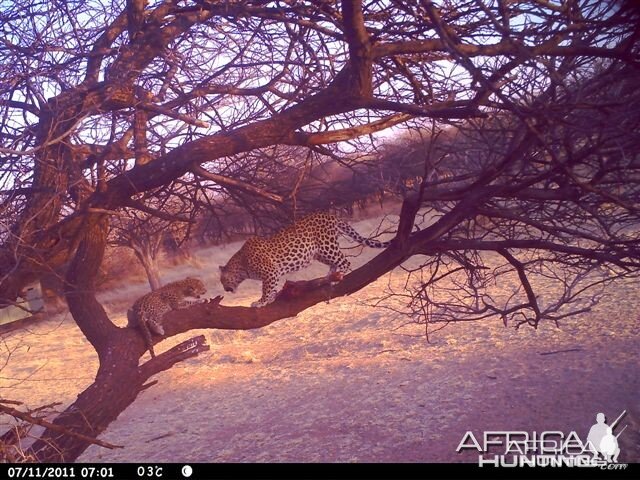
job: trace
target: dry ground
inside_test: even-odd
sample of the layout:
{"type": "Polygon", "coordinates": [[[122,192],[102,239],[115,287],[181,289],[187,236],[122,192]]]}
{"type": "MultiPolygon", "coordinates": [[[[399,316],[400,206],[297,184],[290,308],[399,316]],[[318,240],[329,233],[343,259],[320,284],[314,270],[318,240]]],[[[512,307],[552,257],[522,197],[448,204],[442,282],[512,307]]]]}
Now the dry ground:
{"type": "MultiPolygon", "coordinates": [[[[144,392],[100,438],[126,447],[112,451],[93,446],[82,455],[81,461],[171,462],[250,461],[352,462],[357,461],[475,461],[478,456],[455,454],[456,447],[468,429],[479,435],[485,430],[576,431],[584,438],[598,411],[612,418],[625,409],[629,412],[622,423],[630,425],[620,438],[621,461],[640,460],[640,337],[638,283],[624,282],[613,287],[594,311],[563,323],[560,329],[548,323],[537,330],[505,328],[500,321],[451,325],[425,340],[422,326],[405,324],[385,311],[366,305],[366,300],[380,293],[389,283],[401,285],[403,276],[396,271],[354,295],[316,306],[295,317],[256,331],[242,332],[197,331],[208,336],[211,350],[158,376],[159,384],[144,392]]],[[[91,382],[97,366],[95,354],[69,316],[64,315],[3,338],[2,353],[7,362],[0,374],[0,397],[21,400],[33,407],[56,400],[68,405],[91,382]]],[[[165,272],[167,281],[193,274],[203,277],[212,296],[222,293],[217,269],[240,245],[235,243],[224,248],[211,248],[197,253],[198,266],[184,265],[165,272]]],[[[124,325],[126,306],[148,288],[142,283],[100,294],[114,321],[124,325]]],[[[259,283],[246,281],[235,295],[227,296],[223,303],[247,305],[259,296],[259,283]]],[[[316,265],[294,278],[311,278],[325,274],[326,267],[316,265]]],[[[184,339],[186,334],[156,346],[158,352],[184,339]]],[[[370,251],[353,262],[359,264],[377,252],[370,251]]],[[[365,223],[357,225],[362,233],[368,233],[365,223]]]]}

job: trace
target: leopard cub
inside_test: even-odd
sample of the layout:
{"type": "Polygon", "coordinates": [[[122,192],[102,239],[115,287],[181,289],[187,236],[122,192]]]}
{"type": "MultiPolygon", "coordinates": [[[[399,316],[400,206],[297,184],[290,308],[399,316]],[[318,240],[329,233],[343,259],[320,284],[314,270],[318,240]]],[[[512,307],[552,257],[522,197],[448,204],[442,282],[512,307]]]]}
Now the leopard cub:
{"type": "Polygon", "coordinates": [[[188,277],[188,278],[170,283],[139,298],[127,312],[128,323],[127,327],[140,329],[144,337],[151,356],[155,357],[151,332],[161,336],[165,334],[162,324],[162,316],[171,311],[185,308],[200,302],[186,300],[185,297],[199,298],[206,293],[206,289],[202,281],[196,278],[188,277]]]}

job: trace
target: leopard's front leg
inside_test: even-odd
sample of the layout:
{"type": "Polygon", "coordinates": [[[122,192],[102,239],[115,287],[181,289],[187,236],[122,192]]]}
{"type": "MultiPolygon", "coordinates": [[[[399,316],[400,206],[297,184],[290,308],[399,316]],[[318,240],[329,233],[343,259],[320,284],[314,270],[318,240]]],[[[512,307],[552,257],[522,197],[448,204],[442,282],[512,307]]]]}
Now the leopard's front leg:
{"type": "Polygon", "coordinates": [[[204,300],[197,300],[193,301],[189,300],[181,300],[181,301],[177,303],[177,305],[175,309],[182,309],[195,305],[197,305],[204,302],[206,300],[202,299],[204,300]]]}
{"type": "Polygon", "coordinates": [[[277,288],[279,278],[275,275],[270,275],[263,279],[262,284],[262,295],[261,299],[256,302],[252,302],[251,306],[255,308],[259,308],[272,303],[275,299],[278,292],[277,288]]]}

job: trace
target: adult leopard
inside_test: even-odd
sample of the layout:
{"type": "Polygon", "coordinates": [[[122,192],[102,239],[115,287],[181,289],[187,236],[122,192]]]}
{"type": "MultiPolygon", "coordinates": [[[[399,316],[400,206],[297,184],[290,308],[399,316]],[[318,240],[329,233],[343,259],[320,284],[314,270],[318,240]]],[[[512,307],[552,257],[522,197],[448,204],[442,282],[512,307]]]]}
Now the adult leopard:
{"type": "Polygon", "coordinates": [[[332,214],[316,213],[305,217],[268,238],[251,237],[244,244],[230,259],[226,265],[220,267],[220,280],[225,290],[233,293],[240,283],[247,279],[262,280],[262,297],[256,302],[252,302],[252,307],[262,307],[274,301],[276,297],[278,284],[281,277],[287,273],[299,270],[309,265],[314,258],[330,267],[330,274],[337,272],[344,274],[350,269],[350,264],[340,249],[338,241],[338,234],[346,235],[361,244],[374,248],[385,248],[391,243],[363,237],[347,223],[332,214]]]}

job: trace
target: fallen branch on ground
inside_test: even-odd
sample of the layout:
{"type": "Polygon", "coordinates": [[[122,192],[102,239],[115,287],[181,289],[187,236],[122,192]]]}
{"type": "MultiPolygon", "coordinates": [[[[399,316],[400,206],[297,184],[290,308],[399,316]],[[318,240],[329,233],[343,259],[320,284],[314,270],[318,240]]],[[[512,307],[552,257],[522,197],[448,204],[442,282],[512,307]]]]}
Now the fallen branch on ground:
{"type": "Polygon", "coordinates": [[[123,446],[111,444],[73,431],[29,414],[0,404],[0,411],[13,417],[34,425],[39,425],[54,431],[78,438],[84,441],[104,447],[109,449],[124,448],[123,446]]]}

